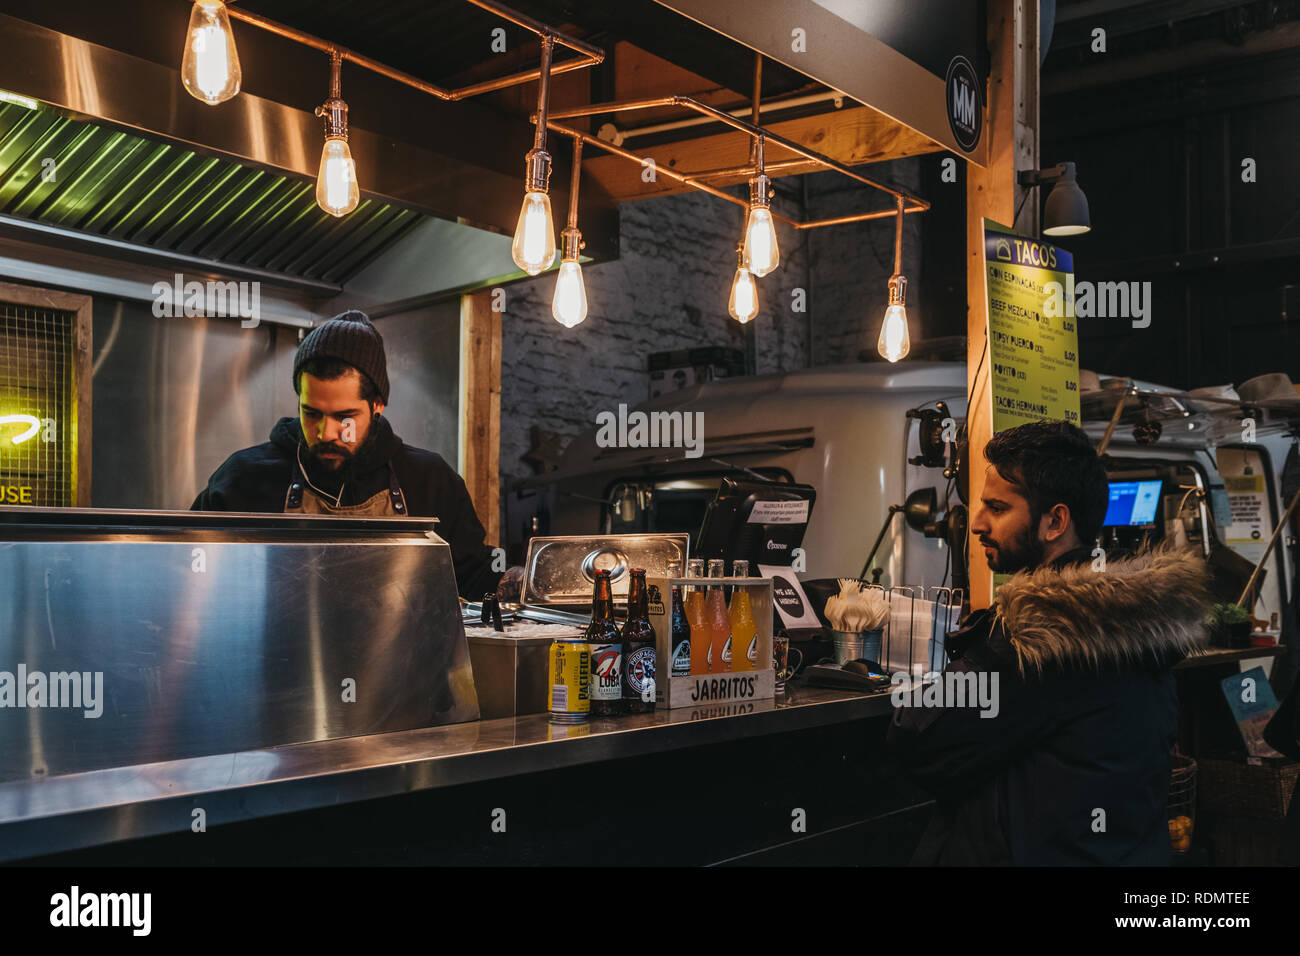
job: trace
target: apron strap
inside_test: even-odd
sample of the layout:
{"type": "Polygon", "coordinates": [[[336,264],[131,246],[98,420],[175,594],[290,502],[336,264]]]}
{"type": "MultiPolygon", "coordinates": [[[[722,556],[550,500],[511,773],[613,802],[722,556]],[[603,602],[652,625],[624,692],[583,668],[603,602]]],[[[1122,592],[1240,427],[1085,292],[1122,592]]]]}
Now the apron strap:
{"type": "Polygon", "coordinates": [[[403,493],[397,480],[395,470],[390,461],[389,465],[390,479],[390,486],[389,490],[392,507],[395,513],[399,516],[405,516],[407,513],[403,493]]]}
{"type": "Polygon", "coordinates": [[[303,495],[306,485],[306,481],[300,465],[295,455],[292,476],[286,494],[284,510],[297,509],[302,506],[303,495]]]}

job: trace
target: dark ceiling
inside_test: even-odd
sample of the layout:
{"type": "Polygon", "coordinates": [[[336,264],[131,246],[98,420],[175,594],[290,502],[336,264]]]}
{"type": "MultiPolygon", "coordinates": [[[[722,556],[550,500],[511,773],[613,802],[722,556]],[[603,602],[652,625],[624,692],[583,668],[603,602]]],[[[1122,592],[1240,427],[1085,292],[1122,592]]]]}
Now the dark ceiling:
{"type": "MultiPolygon", "coordinates": [[[[486,71],[503,74],[522,67],[491,50],[492,31],[499,27],[506,29],[508,51],[522,51],[521,57],[529,67],[536,63],[534,35],[464,0],[385,0],[381,3],[358,4],[352,0],[248,0],[240,5],[264,16],[333,41],[434,83],[449,85],[486,71]]],[[[624,40],[730,89],[747,95],[751,88],[754,57],[752,51],[649,0],[513,0],[508,7],[602,47],[611,55],[616,42],[624,40]]],[[[807,85],[808,78],[770,61],[764,65],[763,96],[776,96],[807,85]]]]}

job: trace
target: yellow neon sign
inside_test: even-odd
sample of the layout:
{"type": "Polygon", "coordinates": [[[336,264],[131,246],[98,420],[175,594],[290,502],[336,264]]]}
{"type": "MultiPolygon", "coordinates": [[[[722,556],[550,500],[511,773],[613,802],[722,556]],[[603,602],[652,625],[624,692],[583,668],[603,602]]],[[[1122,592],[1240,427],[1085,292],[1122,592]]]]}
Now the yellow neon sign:
{"type": "Polygon", "coordinates": [[[29,426],[28,430],[12,438],[12,443],[16,445],[29,440],[37,435],[41,424],[40,419],[30,415],[17,414],[0,416],[0,426],[11,424],[25,424],[29,426]]]}

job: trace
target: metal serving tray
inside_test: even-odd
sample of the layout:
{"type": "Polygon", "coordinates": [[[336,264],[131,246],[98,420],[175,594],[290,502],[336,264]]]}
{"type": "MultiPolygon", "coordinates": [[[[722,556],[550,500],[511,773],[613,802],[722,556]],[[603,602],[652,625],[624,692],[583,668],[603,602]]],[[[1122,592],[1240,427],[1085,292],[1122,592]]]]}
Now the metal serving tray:
{"type": "Polygon", "coordinates": [[[636,534],[535,537],[531,540],[525,563],[525,579],[522,604],[542,608],[590,609],[596,568],[610,570],[614,600],[627,600],[631,568],[645,568],[647,576],[666,577],[669,561],[679,561],[681,573],[685,572],[689,549],[689,535],[682,534],[636,534]]]}

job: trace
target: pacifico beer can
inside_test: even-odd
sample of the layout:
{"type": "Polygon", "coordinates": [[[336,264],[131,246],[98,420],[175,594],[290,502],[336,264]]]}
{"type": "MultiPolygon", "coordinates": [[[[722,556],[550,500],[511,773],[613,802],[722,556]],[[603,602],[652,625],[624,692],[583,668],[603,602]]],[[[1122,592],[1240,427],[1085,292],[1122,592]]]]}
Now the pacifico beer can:
{"type": "Polygon", "coordinates": [[[551,646],[548,659],[549,693],[548,709],[551,721],[557,723],[579,723],[589,721],[591,713],[590,685],[592,661],[590,645],[582,638],[570,639],[556,639],[551,646]]]}

